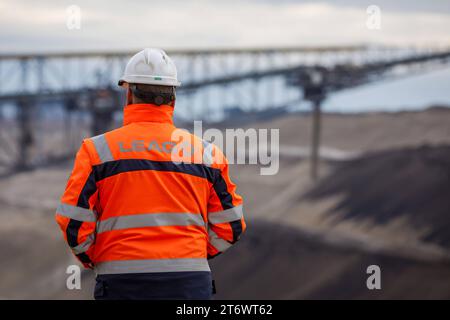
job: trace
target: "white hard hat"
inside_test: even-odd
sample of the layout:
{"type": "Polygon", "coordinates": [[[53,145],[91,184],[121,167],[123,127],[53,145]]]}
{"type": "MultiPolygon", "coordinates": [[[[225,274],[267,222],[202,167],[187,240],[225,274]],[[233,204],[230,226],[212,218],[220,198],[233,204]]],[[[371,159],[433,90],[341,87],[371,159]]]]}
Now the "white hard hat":
{"type": "Polygon", "coordinates": [[[126,66],[125,71],[118,84],[121,86],[125,83],[148,84],[152,85],[175,86],[180,86],[181,84],[178,80],[176,66],[172,60],[162,49],[154,48],[146,48],[134,55],[129,61],[126,66]]]}

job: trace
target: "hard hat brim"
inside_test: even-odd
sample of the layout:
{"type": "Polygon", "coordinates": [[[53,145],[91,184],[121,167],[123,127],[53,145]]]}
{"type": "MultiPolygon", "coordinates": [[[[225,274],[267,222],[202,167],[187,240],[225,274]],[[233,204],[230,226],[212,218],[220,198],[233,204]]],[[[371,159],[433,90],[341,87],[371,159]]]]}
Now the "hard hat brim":
{"type": "Polygon", "coordinates": [[[131,75],[126,75],[118,81],[118,85],[121,86],[125,83],[146,84],[151,85],[155,85],[168,86],[177,87],[181,86],[181,82],[180,82],[173,78],[168,77],[154,76],[131,75]]]}

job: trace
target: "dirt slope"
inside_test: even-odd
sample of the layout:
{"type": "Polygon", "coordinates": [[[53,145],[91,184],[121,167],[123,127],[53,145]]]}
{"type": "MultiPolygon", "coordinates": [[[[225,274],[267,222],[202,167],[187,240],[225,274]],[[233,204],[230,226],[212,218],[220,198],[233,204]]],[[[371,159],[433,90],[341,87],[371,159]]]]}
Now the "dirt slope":
{"type": "Polygon", "coordinates": [[[425,147],[401,149],[372,153],[352,161],[338,163],[333,166],[333,172],[323,179],[300,199],[319,201],[338,195],[344,195],[328,213],[332,216],[336,215],[336,220],[351,220],[356,221],[371,220],[378,225],[387,225],[390,221],[406,216],[414,228],[427,230],[421,237],[422,241],[432,242],[450,248],[450,146],[439,146],[435,147],[423,146],[425,147]]]}
{"type": "MultiPolygon", "coordinates": [[[[359,150],[364,151],[370,151],[410,146],[416,146],[424,144],[450,144],[450,108],[432,108],[422,111],[383,113],[339,114],[324,113],[322,119],[322,145],[349,151],[359,150]]],[[[309,146],[311,138],[311,116],[307,114],[289,114],[272,120],[249,125],[249,127],[280,128],[280,140],[282,145],[309,146]]]]}
{"type": "Polygon", "coordinates": [[[337,247],[324,243],[318,238],[305,235],[295,228],[267,222],[252,221],[248,232],[240,245],[212,261],[213,272],[217,285],[217,299],[446,299],[450,298],[450,263],[426,263],[377,254],[366,253],[362,251],[337,247]],[[366,268],[373,263],[381,268],[381,290],[368,290],[366,286],[367,275],[366,268]]]}
{"type": "MultiPolygon", "coordinates": [[[[220,298],[450,298],[448,252],[449,236],[449,174],[450,112],[446,109],[434,109],[421,112],[390,114],[339,115],[324,115],[324,144],[334,148],[369,151],[360,158],[345,162],[322,162],[321,167],[321,180],[315,185],[309,178],[309,164],[304,158],[282,156],[279,173],[274,176],[260,176],[258,166],[232,166],[232,174],[246,200],[246,213],[249,220],[249,232],[238,245],[212,262],[220,298]],[[382,291],[367,291],[365,270],[369,264],[378,264],[382,269],[382,291]]],[[[53,299],[79,298],[88,299],[92,297],[93,273],[83,273],[82,291],[68,291],[65,287],[67,266],[74,262],[53,219],[53,215],[70,170],[71,163],[19,174],[0,180],[0,270],[0,298],[53,299]]],[[[257,126],[281,129],[281,144],[293,146],[307,146],[309,141],[309,118],[301,115],[289,115],[257,126]]]]}

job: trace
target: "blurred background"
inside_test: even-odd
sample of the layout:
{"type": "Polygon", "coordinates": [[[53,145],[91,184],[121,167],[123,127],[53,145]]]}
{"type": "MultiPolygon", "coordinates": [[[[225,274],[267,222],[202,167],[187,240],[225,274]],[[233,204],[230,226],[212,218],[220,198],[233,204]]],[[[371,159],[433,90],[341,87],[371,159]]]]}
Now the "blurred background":
{"type": "Polygon", "coordinates": [[[0,299],[91,299],[94,275],[89,270],[82,273],[82,290],[66,289],[66,267],[76,262],[65,245],[53,216],[72,166],[72,159],[83,138],[120,126],[124,98],[116,83],[130,56],[145,47],[163,47],[175,61],[183,85],[178,92],[175,119],[179,126],[189,128],[194,120],[203,120],[206,128],[272,128],[280,130],[280,170],[275,176],[261,176],[258,165],[232,165],[231,174],[245,200],[248,230],[240,243],[211,262],[219,299],[450,299],[450,95],[450,1],[337,1],[253,0],[208,1],[204,0],[164,1],[62,1],[46,0],[37,2],[0,0],[0,256],[0,299]],[[378,265],[381,270],[381,290],[369,290],[366,285],[369,265],[378,265]]]}

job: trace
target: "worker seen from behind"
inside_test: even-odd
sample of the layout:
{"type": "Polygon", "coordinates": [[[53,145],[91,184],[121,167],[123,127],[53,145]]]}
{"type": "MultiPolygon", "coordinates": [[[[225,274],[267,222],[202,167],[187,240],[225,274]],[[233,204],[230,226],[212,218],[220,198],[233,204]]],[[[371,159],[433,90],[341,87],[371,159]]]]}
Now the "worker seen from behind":
{"type": "Polygon", "coordinates": [[[240,237],[246,226],[243,215],[243,200],[236,192],[236,186],[230,181],[228,162],[220,149],[210,143],[177,128],[173,125],[173,115],[176,97],[175,90],[179,85],[176,68],[172,60],[163,50],[147,48],[134,55],[128,63],[119,84],[126,89],[126,102],[122,127],[84,140],[76,156],[74,167],[56,213],[56,219],[71,250],[86,268],[92,268],[96,273],[96,283],[94,295],[95,299],[210,299],[212,295],[212,282],[210,268],[207,261],[231,247],[240,237]],[[175,151],[180,141],[180,137],[192,147],[189,152],[175,151]],[[181,160],[174,161],[173,155],[180,152],[181,160]]]}

